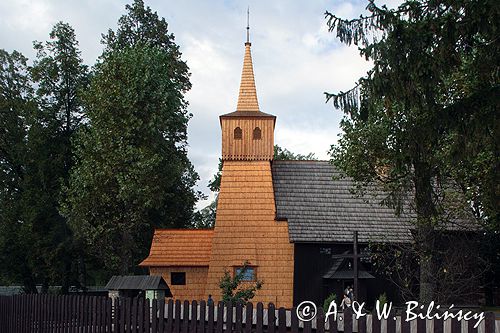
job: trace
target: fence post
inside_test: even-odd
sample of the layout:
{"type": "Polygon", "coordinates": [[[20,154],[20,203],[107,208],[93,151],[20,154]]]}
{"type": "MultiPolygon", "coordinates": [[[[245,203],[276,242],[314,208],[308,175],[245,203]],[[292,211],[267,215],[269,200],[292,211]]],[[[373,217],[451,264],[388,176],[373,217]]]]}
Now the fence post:
{"type": "Polygon", "coordinates": [[[402,314],[401,316],[401,333],[410,333],[410,322],[405,321],[402,314]]]}
{"type": "Polygon", "coordinates": [[[323,308],[320,306],[318,309],[316,319],[316,332],[319,333],[324,333],[325,331],[325,316],[323,308]]]}
{"type": "Polygon", "coordinates": [[[253,303],[247,302],[245,306],[245,330],[244,328],[245,333],[251,333],[252,329],[253,321],[253,303]]]}
{"type": "Polygon", "coordinates": [[[138,298],[137,313],[138,332],[143,333],[144,331],[144,324],[145,320],[144,313],[145,312],[144,299],[145,298],[142,297],[138,298]]]}
{"type": "MultiPolygon", "coordinates": [[[[361,316],[358,320],[358,333],[366,333],[367,331],[367,317],[365,316],[361,316]]],[[[337,332],[336,330],[333,332],[337,332]]],[[[334,331],[329,331],[332,332],[334,331]]]]}
{"type": "Polygon", "coordinates": [[[178,333],[180,332],[181,314],[181,304],[180,300],[176,300],[175,303],[175,307],[174,312],[175,314],[173,320],[174,318],[174,327],[173,332],[178,333]]]}
{"type": "Polygon", "coordinates": [[[297,315],[297,308],[295,307],[293,307],[291,311],[291,333],[298,333],[299,331],[299,321],[297,315]]]}
{"type": "Polygon", "coordinates": [[[166,299],[163,298],[159,299],[157,304],[158,306],[158,331],[163,333],[164,332],[165,314],[165,300],[166,299]]]}
{"type": "MultiPolygon", "coordinates": [[[[444,329],[444,323],[443,319],[434,319],[433,322],[434,329],[433,330],[434,333],[443,333],[444,329]]],[[[402,315],[401,320],[403,320],[403,316],[402,315]]],[[[470,329],[469,332],[470,333],[471,333],[470,329]]]]}
{"type": "Polygon", "coordinates": [[[200,313],[199,318],[200,316],[199,323],[199,333],[205,333],[206,314],[206,303],[203,299],[200,303],[200,313]]]}
{"type": "Polygon", "coordinates": [[[426,333],[426,320],[424,319],[419,319],[421,318],[417,319],[417,333],[426,333]]]}
{"type": "Polygon", "coordinates": [[[219,301],[217,307],[217,316],[216,331],[217,333],[221,333],[223,332],[224,318],[224,312],[225,304],[221,301],[219,301]]]}
{"type": "Polygon", "coordinates": [[[144,326],[144,332],[149,333],[150,333],[150,322],[151,318],[150,309],[150,300],[147,298],[145,298],[144,301],[144,321],[145,319],[144,326]]]}
{"type": "Polygon", "coordinates": [[[207,333],[213,333],[214,325],[214,302],[210,302],[208,306],[208,329],[207,333]]]}
{"type": "Polygon", "coordinates": [[[130,332],[131,332],[135,333],[137,329],[137,311],[138,299],[137,297],[133,297],[131,301],[131,325],[130,332]]]}
{"type": "Polygon", "coordinates": [[[184,333],[188,333],[189,325],[189,309],[190,305],[188,300],[185,300],[183,304],[183,305],[182,332],[184,333]]]}
{"type": "Polygon", "coordinates": [[[269,303],[268,306],[268,320],[267,325],[268,329],[268,333],[274,333],[275,331],[275,306],[273,303],[269,303]]]}
{"type": "Polygon", "coordinates": [[[152,333],[157,333],[158,322],[157,317],[157,304],[158,300],[157,299],[153,299],[152,302],[151,319],[152,333]]]}
{"type": "Polygon", "coordinates": [[[190,332],[193,333],[197,333],[198,319],[198,304],[196,300],[193,300],[191,304],[191,313],[190,332]]]}
{"type": "Polygon", "coordinates": [[[381,322],[378,317],[376,309],[374,309],[372,313],[372,333],[380,333],[381,331],[381,322]]]}
{"type": "Polygon", "coordinates": [[[286,324],[286,312],[285,308],[281,307],[280,307],[278,311],[278,333],[286,333],[287,329],[286,324]]]}
{"type": "Polygon", "coordinates": [[[242,310],[243,312],[243,307],[240,301],[236,303],[235,312],[235,332],[238,333],[242,333],[243,325],[242,320],[243,322],[242,310]]]}
{"type": "Polygon", "coordinates": [[[233,306],[232,302],[228,302],[226,305],[226,327],[225,332],[231,332],[233,331],[232,326],[233,328],[233,306]]]}
{"type": "Polygon", "coordinates": [[[487,312],[485,315],[485,333],[495,333],[495,314],[492,312],[487,312]]]}
{"type": "Polygon", "coordinates": [[[256,320],[256,332],[263,332],[263,304],[260,302],[257,303],[256,312],[257,317],[256,320]]]}
{"type": "MultiPolygon", "coordinates": [[[[460,333],[461,331],[461,321],[460,321],[457,319],[451,319],[451,333],[460,333]]],[[[423,330],[422,332],[424,332],[423,330]]]]}
{"type": "Polygon", "coordinates": [[[392,309],[386,321],[387,329],[387,333],[396,333],[396,314],[393,310],[392,309]]]}

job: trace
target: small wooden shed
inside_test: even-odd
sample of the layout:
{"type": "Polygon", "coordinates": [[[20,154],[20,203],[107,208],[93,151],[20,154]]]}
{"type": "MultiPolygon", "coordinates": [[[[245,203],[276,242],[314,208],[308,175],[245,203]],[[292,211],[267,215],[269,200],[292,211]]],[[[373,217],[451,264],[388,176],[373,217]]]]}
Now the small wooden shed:
{"type": "Polygon", "coordinates": [[[106,286],[109,298],[126,297],[144,297],[150,299],[162,299],[166,297],[173,297],[169,287],[165,281],[161,276],[145,275],[140,275],[138,276],[113,276],[109,281],[106,286]]]}

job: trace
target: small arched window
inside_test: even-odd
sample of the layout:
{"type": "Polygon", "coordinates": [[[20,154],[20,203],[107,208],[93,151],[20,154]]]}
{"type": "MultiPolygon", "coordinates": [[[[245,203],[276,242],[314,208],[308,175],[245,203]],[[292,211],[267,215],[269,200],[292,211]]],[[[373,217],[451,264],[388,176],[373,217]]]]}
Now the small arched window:
{"type": "Polygon", "coordinates": [[[238,139],[241,140],[242,138],[242,129],[240,127],[236,127],[234,130],[234,139],[238,139]]]}
{"type": "Polygon", "coordinates": [[[261,129],[258,127],[256,127],[253,131],[253,139],[256,140],[260,140],[261,138],[261,129]]]}

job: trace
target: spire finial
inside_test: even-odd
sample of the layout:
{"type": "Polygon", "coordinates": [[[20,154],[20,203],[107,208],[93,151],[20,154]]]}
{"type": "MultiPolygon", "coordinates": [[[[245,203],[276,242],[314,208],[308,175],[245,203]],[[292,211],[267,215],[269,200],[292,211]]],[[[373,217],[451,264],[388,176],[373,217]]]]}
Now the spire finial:
{"type": "Polygon", "coordinates": [[[238,99],[237,111],[259,111],[259,107],[258,103],[254,77],[252,60],[251,53],[251,44],[249,38],[249,7],[247,10],[247,40],[245,44],[245,52],[244,57],[242,74],[240,87],[240,91],[238,99]]]}
{"type": "Polygon", "coordinates": [[[247,28],[246,26],[247,32],[247,39],[246,43],[250,43],[249,40],[249,28],[250,30],[249,25],[249,7],[248,5],[247,12],[247,28]]]}

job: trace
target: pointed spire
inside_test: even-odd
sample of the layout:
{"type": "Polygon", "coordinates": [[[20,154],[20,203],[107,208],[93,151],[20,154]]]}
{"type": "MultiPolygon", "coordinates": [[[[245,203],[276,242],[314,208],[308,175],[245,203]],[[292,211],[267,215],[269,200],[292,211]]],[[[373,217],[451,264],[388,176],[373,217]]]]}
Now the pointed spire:
{"type": "Polygon", "coordinates": [[[247,28],[246,26],[247,32],[247,38],[246,43],[247,43],[251,42],[249,40],[249,28],[250,30],[249,25],[249,6],[247,9],[247,28]]]}
{"type": "Polygon", "coordinates": [[[259,108],[256,90],[253,68],[251,53],[251,44],[249,40],[249,8],[247,14],[247,40],[245,44],[245,51],[243,67],[241,79],[239,95],[237,107],[237,111],[254,111],[258,112],[259,108]]]}

